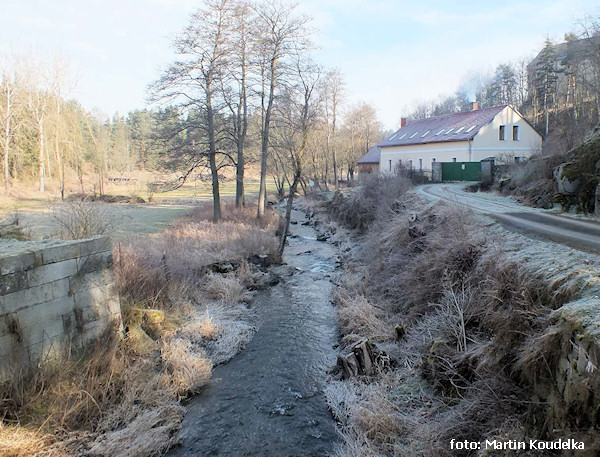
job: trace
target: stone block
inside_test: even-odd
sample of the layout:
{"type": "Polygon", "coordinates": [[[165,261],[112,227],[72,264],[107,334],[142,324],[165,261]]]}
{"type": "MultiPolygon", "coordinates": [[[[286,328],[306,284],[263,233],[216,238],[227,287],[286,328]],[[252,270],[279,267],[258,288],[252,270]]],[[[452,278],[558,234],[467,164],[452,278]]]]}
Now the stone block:
{"type": "Polygon", "coordinates": [[[6,295],[29,288],[28,277],[28,272],[24,271],[16,271],[16,272],[0,276],[0,295],[6,295]]]}
{"type": "Polygon", "coordinates": [[[113,259],[112,258],[112,251],[103,251],[100,252],[81,257],[77,259],[77,270],[79,274],[84,274],[97,271],[112,266],[113,259]]]}
{"type": "Polygon", "coordinates": [[[39,321],[30,326],[23,331],[25,344],[29,347],[36,344],[44,342],[49,343],[56,337],[64,334],[62,318],[53,318],[55,319],[39,322],[39,321]]]}
{"type": "Polygon", "coordinates": [[[80,256],[85,256],[96,253],[101,252],[107,251],[111,251],[112,247],[110,238],[106,236],[98,236],[82,242],[81,247],[80,256]]]}
{"type": "Polygon", "coordinates": [[[107,285],[96,287],[93,286],[88,289],[82,289],[72,295],[74,295],[77,306],[83,308],[91,306],[105,306],[108,301],[118,296],[117,295],[116,285],[113,283],[107,285]]]}
{"type": "Polygon", "coordinates": [[[70,259],[63,261],[57,262],[41,266],[28,271],[29,286],[34,286],[51,282],[66,278],[77,273],[77,259],[70,259]]]}
{"type": "Polygon", "coordinates": [[[27,252],[16,255],[9,255],[9,256],[0,258],[0,274],[5,275],[19,271],[25,271],[34,267],[35,257],[33,252],[27,252]]]}
{"type": "Polygon", "coordinates": [[[26,308],[20,310],[17,314],[20,325],[24,332],[27,333],[29,328],[37,326],[40,324],[46,323],[50,326],[52,321],[62,322],[62,315],[74,312],[75,304],[73,296],[67,296],[61,298],[26,308]]]}
{"type": "Polygon", "coordinates": [[[9,357],[11,356],[13,352],[13,348],[14,340],[12,336],[10,335],[2,335],[4,336],[0,336],[0,357],[9,357]]]}
{"type": "Polygon", "coordinates": [[[65,278],[60,280],[52,282],[52,288],[53,298],[56,299],[60,298],[65,297],[72,294],[70,286],[70,278],[65,278]]]}
{"type": "Polygon", "coordinates": [[[80,256],[81,250],[81,241],[70,241],[68,242],[62,242],[59,244],[54,244],[40,249],[35,252],[36,260],[36,265],[45,265],[60,262],[67,260],[75,259],[80,256]]]}
{"type": "Polygon", "coordinates": [[[6,314],[16,312],[24,308],[41,303],[51,301],[53,298],[53,288],[51,283],[49,283],[1,296],[0,297],[0,314],[6,314]]]}
{"type": "Polygon", "coordinates": [[[115,278],[113,270],[108,268],[105,268],[100,270],[88,273],[75,275],[70,278],[70,288],[73,293],[89,289],[92,287],[102,287],[115,282],[115,278]]]}

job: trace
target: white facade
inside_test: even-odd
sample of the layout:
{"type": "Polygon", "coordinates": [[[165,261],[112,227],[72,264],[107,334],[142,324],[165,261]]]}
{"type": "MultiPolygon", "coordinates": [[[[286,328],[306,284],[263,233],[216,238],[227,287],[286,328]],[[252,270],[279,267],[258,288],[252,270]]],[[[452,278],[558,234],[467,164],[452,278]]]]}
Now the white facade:
{"type": "Polygon", "coordinates": [[[541,152],[542,142],[542,137],[519,113],[508,105],[495,116],[491,122],[481,127],[472,140],[460,141],[448,141],[433,143],[395,146],[380,146],[381,151],[380,162],[380,173],[385,174],[394,172],[399,164],[406,168],[428,171],[432,169],[432,162],[473,162],[492,157],[499,163],[513,162],[523,158],[529,158],[533,154],[541,152]],[[504,132],[504,139],[501,139],[501,128],[504,132]]]}

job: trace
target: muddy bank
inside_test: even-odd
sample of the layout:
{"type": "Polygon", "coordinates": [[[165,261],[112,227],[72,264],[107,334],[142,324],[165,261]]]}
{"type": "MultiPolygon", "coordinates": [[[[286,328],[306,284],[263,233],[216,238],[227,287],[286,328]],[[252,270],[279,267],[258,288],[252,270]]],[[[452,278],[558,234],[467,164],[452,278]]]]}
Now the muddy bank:
{"type": "Polygon", "coordinates": [[[331,452],[337,439],[334,421],[327,407],[323,392],[327,371],[336,361],[337,332],[335,311],[331,303],[331,274],[335,268],[336,252],[329,243],[317,240],[318,234],[307,222],[304,213],[295,210],[292,215],[295,224],[291,225],[291,236],[283,259],[286,265],[273,269],[280,279],[279,284],[257,293],[252,303],[257,315],[257,333],[245,349],[228,363],[215,368],[211,384],[187,405],[188,411],[181,430],[182,444],[167,454],[173,456],[197,455],[210,456],[272,455],[283,456],[323,456],[331,452]]]}

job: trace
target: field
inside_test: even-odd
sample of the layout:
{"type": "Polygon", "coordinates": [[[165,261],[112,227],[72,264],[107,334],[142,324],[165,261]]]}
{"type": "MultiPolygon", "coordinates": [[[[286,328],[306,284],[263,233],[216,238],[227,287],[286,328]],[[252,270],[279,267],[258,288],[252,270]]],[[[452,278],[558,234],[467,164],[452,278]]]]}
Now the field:
{"type": "MultiPolygon", "coordinates": [[[[187,212],[200,201],[210,201],[212,198],[210,182],[198,181],[185,184],[176,190],[149,195],[144,184],[124,185],[107,184],[105,193],[111,195],[125,195],[142,198],[149,203],[99,203],[111,227],[110,235],[114,239],[119,239],[130,233],[155,233],[165,229],[173,221],[187,212]]],[[[34,191],[21,190],[20,192],[14,192],[12,196],[0,198],[0,221],[17,217],[31,240],[58,237],[58,224],[53,214],[66,204],[61,202],[56,192],[48,192],[45,197],[34,191]]],[[[224,201],[235,198],[235,180],[228,180],[221,183],[221,196],[224,201]]],[[[257,197],[259,184],[258,179],[248,179],[246,183],[246,199],[257,197]]],[[[275,192],[272,181],[267,180],[267,192],[275,192]]]]}

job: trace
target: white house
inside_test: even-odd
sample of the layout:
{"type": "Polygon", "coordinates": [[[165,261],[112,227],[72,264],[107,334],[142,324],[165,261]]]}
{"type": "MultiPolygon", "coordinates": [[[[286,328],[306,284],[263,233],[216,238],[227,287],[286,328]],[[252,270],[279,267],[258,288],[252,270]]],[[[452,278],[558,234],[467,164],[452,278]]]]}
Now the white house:
{"type": "Polygon", "coordinates": [[[540,151],[542,146],[542,137],[513,107],[505,105],[482,109],[477,109],[474,103],[475,110],[411,121],[402,126],[399,130],[378,145],[380,153],[379,170],[380,174],[393,173],[399,165],[409,169],[431,171],[433,162],[476,162],[489,158],[494,158],[496,162],[504,163],[518,161],[540,151]]]}

